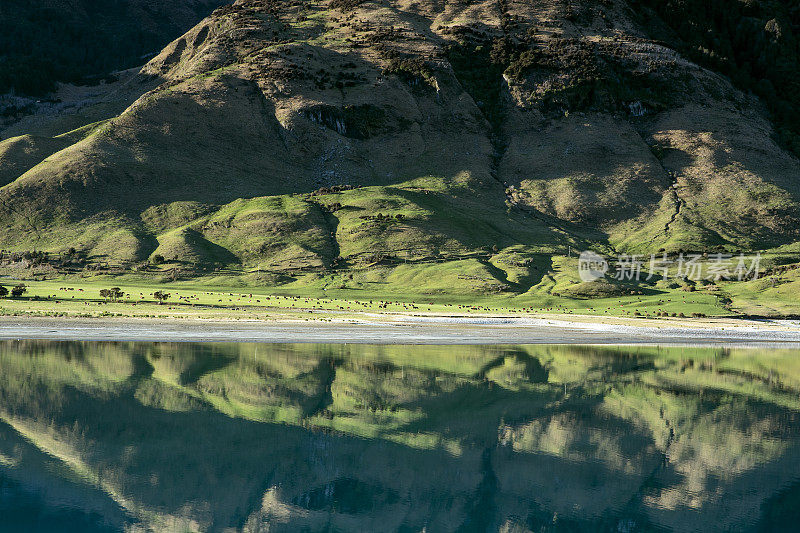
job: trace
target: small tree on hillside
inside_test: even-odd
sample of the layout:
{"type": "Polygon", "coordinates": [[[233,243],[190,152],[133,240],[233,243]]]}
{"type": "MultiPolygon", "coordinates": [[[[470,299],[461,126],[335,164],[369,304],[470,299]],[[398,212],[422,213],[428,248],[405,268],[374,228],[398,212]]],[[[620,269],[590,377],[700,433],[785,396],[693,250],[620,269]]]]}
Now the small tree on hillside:
{"type": "Polygon", "coordinates": [[[153,295],[156,300],[158,300],[160,305],[165,301],[169,299],[171,295],[168,293],[161,291],[156,291],[153,295]]]}
{"type": "Polygon", "coordinates": [[[0,298],[2,298],[8,296],[9,292],[7,288],[3,286],[0,286],[0,298]]]}
{"type": "Polygon", "coordinates": [[[102,289],[100,292],[100,296],[107,300],[112,300],[110,301],[116,302],[120,300],[124,296],[124,292],[118,287],[114,287],[110,289],[102,289]]]}
{"type": "Polygon", "coordinates": [[[23,284],[18,284],[18,285],[12,288],[11,293],[12,297],[16,298],[20,298],[27,290],[27,287],[23,284]]]}

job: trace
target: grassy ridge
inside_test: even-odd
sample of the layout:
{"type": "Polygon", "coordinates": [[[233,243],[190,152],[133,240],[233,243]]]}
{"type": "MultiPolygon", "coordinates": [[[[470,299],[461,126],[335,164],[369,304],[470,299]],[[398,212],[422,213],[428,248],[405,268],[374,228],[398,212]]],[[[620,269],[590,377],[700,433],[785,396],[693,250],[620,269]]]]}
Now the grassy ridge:
{"type": "Polygon", "coordinates": [[[153,4],[136,0],[125,0],[99,8],[100,4],[92,0],[73,2],[58,1],[42,4],[16,0],[8,0],[0,9],[0,92],[14,90],[19,94],[40,95],[50,92],[57,82],[97,82],[115,71],[140,65],[143,55],[154,53],[217,7],[226,3],[222,0],[207,0],[160,3],[153,4]]]}

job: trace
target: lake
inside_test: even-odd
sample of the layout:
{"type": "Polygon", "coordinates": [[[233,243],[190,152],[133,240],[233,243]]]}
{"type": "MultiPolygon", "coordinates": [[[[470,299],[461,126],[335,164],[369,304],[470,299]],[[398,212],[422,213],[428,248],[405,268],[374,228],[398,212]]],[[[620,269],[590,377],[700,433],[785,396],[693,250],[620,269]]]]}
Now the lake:
{"type": "Polygon", "coordinates": [[[800,521],[800,353],[791,349],[561,346],[430,346],[135,343],[0,341],[0,531],[505,531],[769,531],[795,528],[800,521]]]}

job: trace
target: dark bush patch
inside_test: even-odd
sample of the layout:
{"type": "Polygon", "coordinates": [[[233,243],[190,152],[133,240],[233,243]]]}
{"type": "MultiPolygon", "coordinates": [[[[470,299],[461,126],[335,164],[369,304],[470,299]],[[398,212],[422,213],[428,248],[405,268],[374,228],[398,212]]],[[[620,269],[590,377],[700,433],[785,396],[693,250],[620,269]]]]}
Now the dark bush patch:
{"type": "Polygon", "coordinates": [[[391,58],[388,66],[385,70],[385,74],[392,74],[397,76],[405,83],[417,90],[423,90],[428,89],[434,86],[435,78],[432,71],[424,61],[418,58],[391,58]]]}
{"type": "Polygon", "coordinates": [[[329,6],[332,9],[337,9],[343,12],[347,12],[351,11],[356,8],[368,0],[332,0],[329,6]]]}

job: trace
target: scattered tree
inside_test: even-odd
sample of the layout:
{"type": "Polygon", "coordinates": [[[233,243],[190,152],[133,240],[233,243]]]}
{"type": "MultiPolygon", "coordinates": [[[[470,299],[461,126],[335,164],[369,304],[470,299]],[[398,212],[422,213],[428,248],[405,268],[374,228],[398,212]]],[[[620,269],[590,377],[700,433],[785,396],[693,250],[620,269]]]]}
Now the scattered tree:
{"type": "Polygon", "coordinates": [[[109,289],[102,289],[100,292],[100,296],[107,300],[115,302],[119,301],[124,296],[124,292],[118,287],[114,287],[109,289]]]}
{"type": "Polygon", "coordinates": [[[153,256],[151,260],[154,265],[164,264],[165,260],[164,256],[160,254],[157,254],[153,256]]]}
{"type": "Polygon", "coordinates": [[[156,291],[153,295],[155,299],[159,301],[159,305],[161,305],[164,301],[168,300],[171,296],[170,294],[162,291],[156,291]]]}
{"type": "Polygon", "coordinates": [[[20,298],[26,291],[27,293],[27,287],[23,284],[18,284],[18,285],[12,288],[11,293],[12,297],[16,298],[20,298]]]}
{"type": "Polygon", "coordinates": [[[6,287],[2,286],[0,286],[0,298],[2,298],[8,296],[9,292],[9,291],[6,287]]]}

